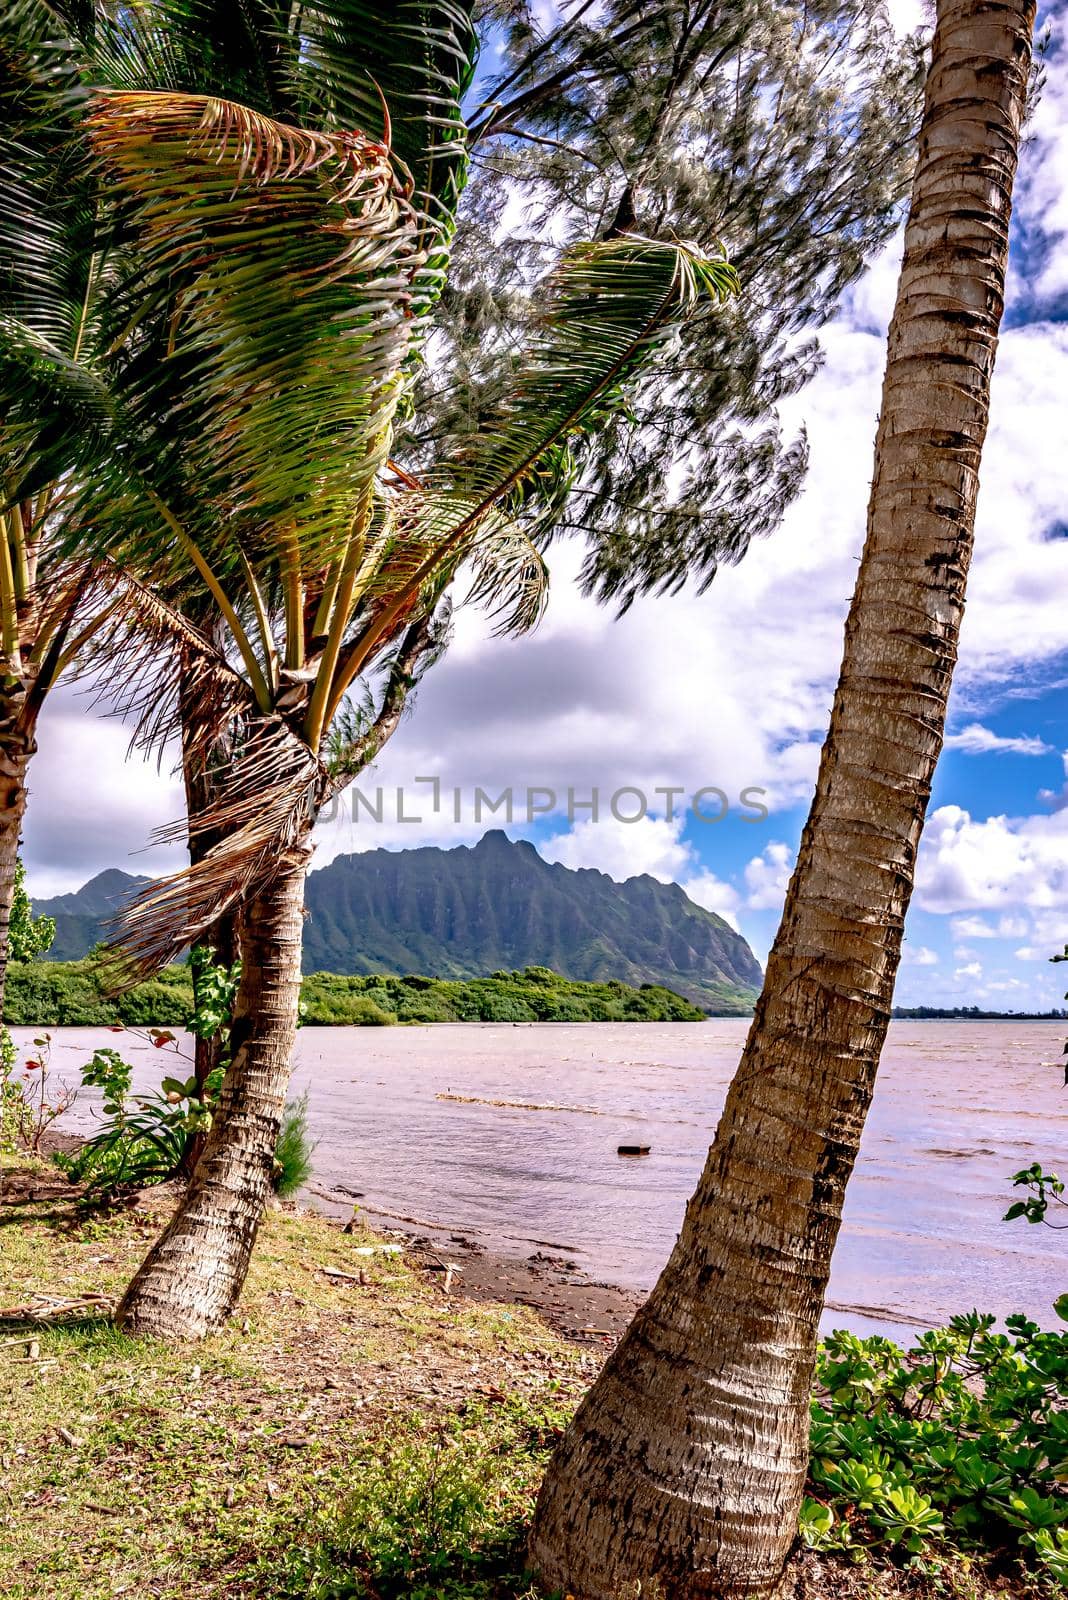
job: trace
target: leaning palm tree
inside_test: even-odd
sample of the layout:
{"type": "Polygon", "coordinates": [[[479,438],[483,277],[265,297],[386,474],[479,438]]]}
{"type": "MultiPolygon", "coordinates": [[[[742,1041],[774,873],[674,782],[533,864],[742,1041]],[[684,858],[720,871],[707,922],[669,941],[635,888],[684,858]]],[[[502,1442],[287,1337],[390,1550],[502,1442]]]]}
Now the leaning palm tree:
{"type": "Polygon", "coordinates": [[[672,1600],[773,1594],[794,1536],[805,1473],[817,1331],[848,1178],[854,1164],[889,1019],[903,926],[956,657],[1007,263],[1011,198],[1028,77],[1035,0],[940,0],[896,310],[890,332],[865,549],[846,632],[845,654],[815,796],[753,1025],[705,1169],[665,1271],[581,1407],[548,1471],[536,1512],[531,1555],[547,1587],[587,1600],[651,1592],[672,1600]]]}
{"type": "MultiPolygon", "coordinates": [[[[503,628],[529,627],[543,606],[546,574],[538,545],[580,467],[582,444],[623,401],[630,380],[662,346],[701,294],[721,298],[733,288],[731,268],[677,244],[628,238],[572,249],[549,280],[541,329],[484,433],[419,477],[390,457],[395,418],[407,401],[429,307],[441,282],[464,159],[460,102],[473,50],[464,6],[407,6],[389,58],[389,19],[327,3],[297,22],[271,58],[277,94],[326,128],[191,90],[98,88],[85,123],[92,156],[114,200],[113,229],[131,269],[108,306],[120,359],[110,374],[122,436],[103,466],[81,475],[62,508],[69,538],[132,571],[200,675],[185,676],[185,716],[213,742],[226,727],[232,755],[193,831],[214,840],[201,859],[129,908],[121,929],[127,977],[152,970],[236,908],[242,966],[220,1107],[186,1197],[124,1297],[118,1317],[128,1329],[198,1337],[223,1322],[240,1292],[265,1199],[297,1021],[303,891],[316,813],[392,730],[408,688],[439,644],[441,598],[462,567],[503,628]],[[353,692],[370,683],[379,693],[370,719],[349,710],[353,692]],[[361,44],[373,36],[377,82],[369,88],[361,44]],[[381,91],[377,138],[357,131],[381,91]]],[[[120,677],[139,650],[138,617],[112,616],[104,658],[120,677]]],[[[134,692],[144,726],[157,740],[172,724],[157,712],[158,666],[134,692]]],[[[123,59],[140,71],[136,14],[123,18],[123,59]]]]}

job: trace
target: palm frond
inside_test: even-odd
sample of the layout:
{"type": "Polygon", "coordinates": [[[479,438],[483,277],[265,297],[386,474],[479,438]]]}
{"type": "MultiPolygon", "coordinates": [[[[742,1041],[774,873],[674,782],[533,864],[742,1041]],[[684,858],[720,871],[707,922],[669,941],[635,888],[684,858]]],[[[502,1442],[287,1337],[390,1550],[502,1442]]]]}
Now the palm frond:
{"type": "Polygon", "coordinates": [[[196,943],[225,913],[242,904],[276,876],[281,863],[292,850],[301,850],[329,784],[329,774],[303,741],[279,718],[259,718],[248,723],[216,802],[188,822],[184,819],[157,831],[152,838],[159,843],[183,842],[191,835],[220,840],[190,867],[153,883],[129,902],[109,925],[112,948],[109,977],[112,988],[126,988],[175,959],[186,945],[196,943]]]}
{"type": "Polygon", "coordinates": [[[466,131],[461,110],[462,98],[473,76],[477,46],[472,20],[473,0],[396,0],[387,8],[362,0],[319,0],[300,17],[301,49],[294,88],[318,125],[353,127],[388,144],[400,170],[410,176],[411,201],[419,215],[419,243],[425,259],[417,289],[419,309],[424,310],[440,290],[459,197],[466,178],[466,131]]]}
{"type": "Polygon", "coordinates": [[[212,748],[220,732],[238,720],[254,719],[258,711],[248,683],[206,633],[159,592],[129,570],[106,558],[80,564],[84,575],[80,604],[80,643],[67,668],[72,676],[91,685],[93,704],[105,706],[130,727],[132,750],[161,753],[181,734],[186,755],[192,761],[212,748]],[[179,707],[179,669],[185,707],[179,707]]]}
{"type": "Polygon", "coordinates": [[[4,481],[1,509],[36,494],[65,473],[96,458],[107,445],[115,418],[115,402],[105,382],[84,362],[73,359],[31,326],[0,311],[0,393],[5,403],[0,429],[0,457],[4,481]]]}
{"type": "MultiPolygon", "coordinates": [[[[125,328],[164,320],[169,341],[162,353],[154,340],[122,373],[122,399],[145,433],[138,470],[162,503],[175,507],[192,544],[210,559],[273,555],[280,530],[287,529],[313,561],[327,561],[343,544],[386,454],[411,333],[410,283],[418,260],[415,217],[400,191],[386,151],[358,135],[306,132],[231,102],[193,95],[103,91],[88,118],[93,148],[125,200],[126,238],[139,263],[117,302],[125,328]]],[[[173,554],[173,525],[156,517],[155,555],[173,554]]]]}

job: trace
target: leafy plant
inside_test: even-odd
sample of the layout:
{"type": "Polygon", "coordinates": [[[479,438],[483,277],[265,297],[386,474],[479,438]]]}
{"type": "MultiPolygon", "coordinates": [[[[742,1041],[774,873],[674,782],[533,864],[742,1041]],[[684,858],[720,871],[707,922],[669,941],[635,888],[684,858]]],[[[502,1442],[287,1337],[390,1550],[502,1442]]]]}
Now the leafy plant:
{"type": "Polygon", "coordinates": [[[56,932],[55,919],[45,915],[33,917],[31,904],[25,888],[25,869],[21,859],[16,859],[14,889],[8,931],[8,959],[14,961],[31,961],[45,954],[53,943],[56,932]]]}
{"type": "Polygon", "coordinates": [[[25,1122],[26,1104],[21,1085],[14,1080],[17,1067],[17,1049],[7,1027],[0,1027],[0,1155],[13,1153],[21,1143],[25,1122]]]}
{"type": "Polygon", "coordinates": [[[802,1509],[800,1535],[809,1545],[824,1549],[883,1545],[914,1557],[950,1538],[960,1547],[1022,1559],[1058,1583],[1068,1570],[1068,1498],[1062,1488],[1068,1469],[1068,1333],[1046,1332],[1021,1315],[1006,1319],[1007,1333],[995,1333],[995,1317],[973,1311],[919,1337],[907,1353],[888,1339],[835,1332],[820,1349],[811,1430],[810,1495],[802,1509]]]}
{"type": "Polygon", "coordinates": [[[192,976],[194,1006],[188,1027],[199,1039],[227,1038],[235,999],[240,979],[240,962],[229,968],[215,960],[213,951],[206,945],[195,945],[190,952],[189,963],[192,976]]]}
{"type": "Polygon", "coordinates": [[[1068,1223],[1051,1222],[1046,1214],[1052,1206],[1068,1207],[1068,1202],[1062,1198],[1065,1185],[1055,1173],[1046,1173],[1039,1162],[1034,1162],[1027,1168],[1016,1173],[1012,1180],[1014,1186],[1023,1186],[1032,1192],[1028,1199],[1014,1202],[1005,1214],[1003,1220],[1011,1221],[1023,1216],[1031,1224],[1043,1223],[1047,1226],[1055,1228],[1068,1227],[1068,1223]]]}

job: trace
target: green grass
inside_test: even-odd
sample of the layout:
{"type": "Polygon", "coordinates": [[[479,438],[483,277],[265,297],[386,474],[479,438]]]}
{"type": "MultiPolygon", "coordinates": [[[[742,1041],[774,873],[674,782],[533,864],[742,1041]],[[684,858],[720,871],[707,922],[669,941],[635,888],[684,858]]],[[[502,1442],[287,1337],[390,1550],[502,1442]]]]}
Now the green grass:
{"type": "MultiPolygon", "coordinates": [[[[197,1346],[177,1347],[123,1336],[102,1319],[36,1330],[37,1354],[27,1360],[24,1346],[0,1343],[0,1592],[9,1600],[470,1600],[535,1600],[523,1555],[534,1499],[547,1460],[602,1355],[564,1342],[525,1307],[468,1302],[401,1256],[358,1253],[377,1242],[372,1233],[345,1234],[324,1219],[276,1207],[266,1217],[238,1314],[223,1333],[197,1346]]],[[[38,1163],[30,1180],[38,1195],[6,1189],[0,1213],[0,1305],[9,1311],[37,1294],[119,1293],[162,1223],[169,1199],[156,1189],[124,1213],[86,1221],[51,1170],[38,1163]]],[[[1017,1560],[992,1567],[943,1535],[913,1551],[859,1541],[861,1515],[841,1494],[842,1515],[859,1524],[855,1546],[799,1555],[788,1591],[828,1600],[1045,1600],[1059,1592],[1048,1571],[1024,1575],[1017,1560]]],[[[862,1422],[871,1344],[838,1340],[820,1366],[822,1382],[834,1382],[844,1430],[862,1422]]],[[[829,1498],[824,1479],[839,1455],[823,1441],[810,1490],[806,1540],[820,1542],[813,1511],[829,1498]]]]}
{"type": "MultiPolygon", "coordinates": [[[[467,980],[445,980],[415,976],[309,974],[302,985],[303,1020],[309,1025],[370,1025],[470,1021],[522,1022],[639,1021],[699,1021],[705,1013],[671,990],[654,984],[635,988],[619,982],[588,983],[565,979],[543,967],[530,967],[521,972],[502,972],[467,980]]],[[[42,1027],[112,1025],[182,1027],[188,1024],[193,1004],[190,970],[184,965],[167,968],[155,978],[118,997],[107,996],[99,964],[91,957],[75,962],[33,961],[8,965],[4,1018],[9,1025],[42,1027]]]]}
{"type": "MultiPolygon", "coordinates": [[[[554,1336],[526,1308],[480,1305],[441,1293],[440,1283],[392,1256],[356,1254],[374,1235],[346,1235],[320,1218],[275,1209],[267,1217],[239,1313],[225,1332],[199,1346],[180,1348],[126,1338],[102,1320],[36,1332],[40,1356],[30,1362],[16,1345],[0,1345],[0,1592],[8,1600],[160,1600],[417,1595],[428,1573],[441,1596],[522,1595],[522,1530],[549,1446],[593,1370],[593,1358],[554,1336]],[[350,1276],[330,1279],[327,1265],[350,1276]]],[[[159,1228],[164,1195],[155,1190],[127,1214],[86,1223],[57,1203],[6,1204],[0,1212],[0,1306],[11,1309],[35,1293],[118,1293],[159,1228]]]]}

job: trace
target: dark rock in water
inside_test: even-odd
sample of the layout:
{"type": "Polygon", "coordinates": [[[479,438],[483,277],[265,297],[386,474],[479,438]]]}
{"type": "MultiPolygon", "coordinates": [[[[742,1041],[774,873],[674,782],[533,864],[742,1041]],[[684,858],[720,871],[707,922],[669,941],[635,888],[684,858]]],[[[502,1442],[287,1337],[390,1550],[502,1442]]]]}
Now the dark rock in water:
{"type": "Polygon", "coordinates": [[[622,1144],[617,1147],[617,1154],[621,1156],[644,1156],[651,1153],[651,1146],[638,1144],[622,1144]]]}

